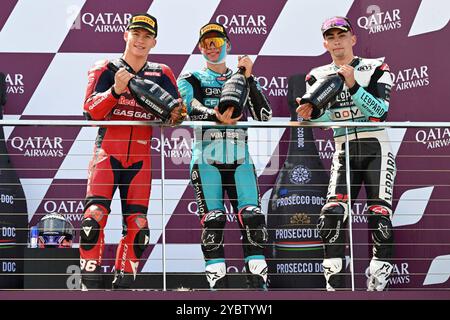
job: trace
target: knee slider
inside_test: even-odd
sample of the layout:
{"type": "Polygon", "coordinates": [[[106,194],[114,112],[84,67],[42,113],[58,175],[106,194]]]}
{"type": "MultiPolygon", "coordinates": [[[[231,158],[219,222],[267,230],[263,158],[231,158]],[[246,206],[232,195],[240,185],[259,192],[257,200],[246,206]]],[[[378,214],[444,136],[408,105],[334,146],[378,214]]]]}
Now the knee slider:
{"type": "Polygon", "coordinates": [[[214,251],[218,249],[222,246],[223,242],[223,237],[224,229],[226,222],[226,217],[224,212],[220,210],[214,210],[205,214],[204,218],[202,220],[203,229],[201,237],[202,246],[205,251],[214,251]]]}
{"type": "Polygon", "coordinates": [[[135,254],[138,259],[140,258],[147,247],[148,247],[149,243],[149,239],[150,233],[148,228],[140,229],[136,236],[134,243],[134,250],[135,254]]]}
{"type": "Polygon", "coordinates": [[[105,208],[99,206],[93,205],[86,209],[81,225],[80,236],[80,245],[83,249],[88,250],[92,249],[99,241],[100,235],[106,223],[106,219],[107,213],[105,208]]]}
{"type": "Polygon", "coordinates": [[[80,239],[80,245],[83,249],[88,250],[92,249],[97,243],[99,239],[100,231],[100,226],[97,221],[96,221],[92,218],[84,218],[81,224],[80,239]]]}
{"type": "Polygon", "coordinates": [[[138,214],[133,214],[126,218],[127,228],[127,233],[130,233],[130,236],[135,238],[132,239],[133,243],[133,247],[136,258],[140,258],[147,247],[149,243],[149,239],[150,233],[148,227],[148,223],[147,219],[145,215],[140,213],[138,214]]]}
{"type": "Polygon", "coordinates": [[[393,229],[391,219],[391,209],[384,206],[376,205],[368,208],[369,214],[369,228],[371,229],[374,242],[378,244],[389,244],[393,242],[393,229]]]}
{"type": "Polygon", "coordinates": [[[265,218],[260,208],[255,206],[248,206],[243,208],[239,211],[238,216],[239,222],[241,226],[245,231],[248,239],[251,244],[262,248],[264,244],[268,242],[268,234],[266,226],[265,218]]]}
{"type": "Polygon", "coordinates": [[[345,211],[345,204],[340,203],[336,202],[328,202],[322,209],[321,214],[318,220],[317,228],[321,237],[325,243],[334,243],[340,235],[342,227],[344,221],[345,211]]]}

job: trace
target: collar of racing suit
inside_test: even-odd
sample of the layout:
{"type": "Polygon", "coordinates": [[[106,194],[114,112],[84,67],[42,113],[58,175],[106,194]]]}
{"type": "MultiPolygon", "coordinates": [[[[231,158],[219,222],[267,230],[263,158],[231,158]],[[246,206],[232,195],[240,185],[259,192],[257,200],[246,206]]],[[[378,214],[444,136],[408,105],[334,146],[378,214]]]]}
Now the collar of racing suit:
{"type": "MultiPolygon", "coordinates": [[[[354,57],[350,63],[348,64],[354,68],[360,63],[361,59],[360,57],[356,56],[354,56],[354,57]]],[[[336,65],[334,61],[331,64],[336,71],[341,68],[339,67],[341,66],[336,65]]]]}

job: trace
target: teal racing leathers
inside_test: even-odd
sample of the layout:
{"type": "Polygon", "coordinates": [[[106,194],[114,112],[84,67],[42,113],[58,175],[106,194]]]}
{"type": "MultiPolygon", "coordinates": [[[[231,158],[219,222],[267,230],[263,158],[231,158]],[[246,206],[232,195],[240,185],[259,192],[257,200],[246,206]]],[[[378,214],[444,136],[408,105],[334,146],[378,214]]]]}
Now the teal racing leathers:
{"type": "MultiPolygon", "coordinates": [[[[267,233],[264,214],[261,212],[259,191],[254,165],[249,154],[247,143],[247,128],[209,127],[203,127],[194,128],[195,141],[193,145],[193,154],[190,168],[191,182],[194,188],[202,227],[201,243],[206,265],[206,275],[211,288],[225,287],[226,268],[223,241],[223,236],[226,219],[226,213],[224,205],[224,194],[226,193],[237,215],[242,234],[242,243],[247,270],[249,287],[265,288],[267,280],[267,266],[264,255],[264,245],[267,240],[267,233]]],[[[181,75],[178,80],[178,87],[188,111],[190,120],[197,121],[217,121],[214,109],[219,103],[222,87],[233,74],[230,69],[223,75],[207,69],[181,75]]],[[[249,98],[244,109],[244,114],[240,121],[246,121],[247,111],[257,121],[267,121],[271,119],[272,112],[268,101],[262,92],[256,80],[252,76],[247,79],[249,90],[249,98]]]]}

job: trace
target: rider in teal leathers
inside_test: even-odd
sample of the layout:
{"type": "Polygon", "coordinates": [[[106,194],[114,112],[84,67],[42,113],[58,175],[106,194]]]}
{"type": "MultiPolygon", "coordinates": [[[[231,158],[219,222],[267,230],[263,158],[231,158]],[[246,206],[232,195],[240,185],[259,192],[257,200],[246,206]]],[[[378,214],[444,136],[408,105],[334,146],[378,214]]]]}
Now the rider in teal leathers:
{"type": "MultiPolygon", "coordinates": [[[[226,267],[223,242],[223,234],[226,221],[226,216],[223,199],[226,192],[237,215],[242,234],[243,249],[247,273],[247,285],[251,288],[267,288],[267,265],[264,254],[264,245],[268,239],[264,214],[261,212],[259,192],[254,166],[249,154],[247,144],[247,130],[243,128],[225,128],[201,127],[195,129],[195,140],[191,165],[191,181],[195,191],[202,228],[201,244],[206,264],[206,275],[211,289],[226,288],[226,267]]],[[[179,91],[187,107],[190,119],[194,121],[214,121],[221,124],[235,125],[238,120],[245,121],[248,109],[254,120],[267,121],[271,119],[272,112],[268,101],[251,73],[253,64],[248,56],[239,57],[238,67],[244,67],[249,91],[249,96],[243,114],[233,118],[233,107],[229,107],[225,112],[219,114],[218,107],[222,86],[232,75],[232,71],[226,67],[225,58],[231,47],[226,30],[222,25],[215,23],[208,23],[200,29],[199,48],[206,61],[206,69],[182,74],[178,80],[179,91]]]]}

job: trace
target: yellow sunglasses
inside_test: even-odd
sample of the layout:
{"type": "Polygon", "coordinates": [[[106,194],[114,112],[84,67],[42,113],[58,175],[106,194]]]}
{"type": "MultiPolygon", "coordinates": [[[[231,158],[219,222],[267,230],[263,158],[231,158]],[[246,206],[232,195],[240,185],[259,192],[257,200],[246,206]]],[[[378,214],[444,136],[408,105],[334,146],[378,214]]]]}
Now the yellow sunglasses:
{"type": "Polygon", "coordinates": [[[212,47],[210,46],[214,45],[215,48],[219,48],[225,44],[225,38],[221,37],[214,37],[210,38],[205,38],[200,41],[200,46],[203,48],[208,49],[212,47]]]}

